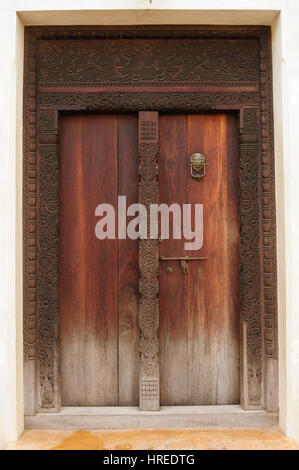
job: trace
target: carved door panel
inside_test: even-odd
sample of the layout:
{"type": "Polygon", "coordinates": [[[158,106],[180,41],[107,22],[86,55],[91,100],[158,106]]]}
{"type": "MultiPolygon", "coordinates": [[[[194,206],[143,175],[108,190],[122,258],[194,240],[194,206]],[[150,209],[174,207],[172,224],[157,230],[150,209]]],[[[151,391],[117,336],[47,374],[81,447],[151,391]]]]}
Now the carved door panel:
{"type": "Polygon", "coordinates": [[[185,250],[184,243],[189,240],[177,239],[163,240],[159,246],[160,256],[169,257],[206,257],[206,260],[188,261],[188,273],[184,274],[179,260],[160,261],[160,384],[162,405],[211,405],[240,403],[239,338],[239,250],[238,181],[238,138],[236,121],[233,115],[213,115],[161,115],[159,121],[159,175],[160,203],[192,204],[192,213],[195,204],[203,204],[203,247],[199,250],[185,250]],[[189,156],[196,152],[204,154],[207,162],[205,175],[200,181],[190,175],[189,156]]]}
{"type": "Polygon", "coordinates": [[[118,194],[126,195],[128,204],[138,201],[138,119],[137,115],[94,115],[64,116],[61,120],[61,146],[60,150],[61,168],[60,238],[60,308],[61,392],[63,406],[91,406],[138,405],[138,384],[139,362],[138,343],[139,339],[138,318],[138,241],[127,239],[96,239],[95,232],[96,219],[95,210],[100,203],[109,203],[116,209],[118,194]]]}

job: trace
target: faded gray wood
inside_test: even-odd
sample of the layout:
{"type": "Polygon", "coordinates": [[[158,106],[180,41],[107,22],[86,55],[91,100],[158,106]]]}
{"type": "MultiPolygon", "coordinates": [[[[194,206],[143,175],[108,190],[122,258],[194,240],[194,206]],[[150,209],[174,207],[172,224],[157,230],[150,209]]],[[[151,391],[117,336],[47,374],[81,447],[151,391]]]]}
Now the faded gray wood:
{"type": "Polygon", "coordinates": [[[279,390],[277,386],[279,377],[278,376],[278,360],[270,357],[265,357],[265,385],[266,383],[265,392],[265,410],[269,412],[279,412],[278,402],[279,404],[279,390]]]}
{"type": "Polygon", "coordinates": [[[36,410],[36,393],[35,370],[35,366],[36,368],[35,360],[25,360],[24,363],[24,414],[28,416],[31,415],[35,416],[36,410]]]}
{"type": "Polygon", "coordinates": [[[161,422],[164,428],[178,428],[178,424],[181,429],[192,428],[198,429],[203,428],[227,428],[273,426],[278,425],[278,418],[277,413],[269,413],[260,410],[246,411],[237,405],[231,405],[227,406],[177,406],[161,407],[160,412],[155,412],[147,411],[143,412],[134,407],[94,407],[90,408],[86,407],[62,408],[61,413],[53,414],[48,413],[25,417],[25,429],[62,429],[71,430],[84,429],[88,430],[93,429],[130,429],[161,428],[161,422]]]}

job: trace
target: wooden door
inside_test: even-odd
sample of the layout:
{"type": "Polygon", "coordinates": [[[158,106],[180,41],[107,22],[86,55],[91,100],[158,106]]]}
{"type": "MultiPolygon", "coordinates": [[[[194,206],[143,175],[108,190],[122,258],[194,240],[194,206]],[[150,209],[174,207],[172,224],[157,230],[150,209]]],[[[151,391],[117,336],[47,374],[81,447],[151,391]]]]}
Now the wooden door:
{"type": "Polygon", "coordinates": [[[61,143],[60,150],[61,172],[60,243],[60,302],[61,374],[62,406],[93,406],[138,405],[138,369],[139,365],[138,342],[138,241],[127,239],[110,239],[98,240],[95,235],[95,208],[102,203],[111,203],[116,209],[118,194],[126,195],[128,204],[138,201],[138,115],[83,115],[79,116],[64,116],[61,120],[61,143]]]}
{"type": "Polygon", "coordinates": [[[189,273],[185,275],[178,261],[160,261],[160,290],[159,294],[160,308],[160,384],[162,405],[204,405],[240,403],[239,368],[239,233],[238,210],[238,142],[236,121],[233,115],[162,115],[159,120],[159,176],[160,202],[184,204],[203,203],[203,247],[198,251],[184,251],[184,240],[163,240],[160,245],[160,255],[167,257],[178,257],[188,255],[192,257],[206,257],[206,260],[188,262],[189,273]],[[199,181],[190,176],[189,157],[194,152],[204,153],[207,161],[206,175],[199,181]]]}
{"type": "MultiPolygon", "coordinates": [[[[126,195],[127,205],[138,202],[139,167],[138,148],[138,115],[79,115],[62,117],[60,155],[61,162],[60,253],[60,301],[61,385],[63,406],[94,406],[139,405],[139,340],[138,299],[139,267],[138,240],[117,239],[117,223],[115,239],[98,240],[95,235],[95,209],[101,203],[109,203],[117,210],[118,195],[126,195]]],[[[167,257],[206,257],[206,260],[189,261],[188,274],[184,273],[179,261],[160,261],[159,279],[160,353],[160,401],[162,405],[193,405],[234,404],[240,402],[239,377],[239,234],[238,211],[238,147],[236,119],[231,115],[159,115],[159,203],[203,204],[203,246],[200,250],[186,251],[184,246],[185,240],[163,240],[159,245],[159,255],[167,257]],[[189,156],[196,151],[205,154],[207,160],[206,175],[199,182],[190,175],[189,156]]]]}

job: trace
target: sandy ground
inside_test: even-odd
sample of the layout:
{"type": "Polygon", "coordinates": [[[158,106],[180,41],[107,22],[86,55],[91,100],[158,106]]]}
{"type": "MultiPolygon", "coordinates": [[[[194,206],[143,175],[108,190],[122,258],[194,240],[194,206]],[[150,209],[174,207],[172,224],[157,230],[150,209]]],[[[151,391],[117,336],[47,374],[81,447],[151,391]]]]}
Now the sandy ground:
{"type": "Polygon", "coordinates": [[[167,430],[154,430],[100,431],[77,431],[29,430],[24,432],[18,441],[9,444],[6,449],[27,450],[110,450],[188,450],[227,450],[299,450],[298,446],[291,440],[285,437],[278,427],[267,427],[256,429],[233,429],[167,430]]]}

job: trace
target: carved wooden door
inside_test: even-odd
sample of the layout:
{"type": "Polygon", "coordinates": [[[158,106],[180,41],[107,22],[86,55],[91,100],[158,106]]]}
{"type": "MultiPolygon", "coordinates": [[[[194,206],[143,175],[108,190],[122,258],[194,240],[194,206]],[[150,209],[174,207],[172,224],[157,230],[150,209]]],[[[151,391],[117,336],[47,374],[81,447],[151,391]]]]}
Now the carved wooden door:
{"type": "Polygon", "coordinates": [[[238,215],[238,148],[236,119],[231,115],[159,115],[156,111],[129,115],[89,115],[63,116],[61,120],[60,289],[61,394],[63,406],[92,406],[139,405],[143,409],[158,409],[160,405],[198,405],[239,403],[239,238],[238,215]],[[123,223],[117,211],[119,195],[126,196],[126,206],[139,201],[149,211],[150,205],[158,203],[178,204],[182,211],[184,204],[190,204],[192,214],[196,203],[203,205],[203,247],[198,250],[185,250],[186,238],[174,239],[170,223],[170,238],[159,241],[149,237],[150,223],[147,228],[148,239],[134,240],[120,235],[118,224],[123,223]],[[116,229],[114,238],[100,240],[95,237],[95,208],[104,202],[116,208],[116,229]],[[193,178],[189,161],[190,155],[198,152],[205,155],[207,163],[204,178],[193,178]],[[189,261],[183,270],[180,260],[168,260],[163,258],[179,258],[187,255],[192,258],[203,257],[207,259],[189,261]]]}
{"type": "Polygon", "coordinates": [[[278,350],[274,162],[272,97],[271,30],[267,27],[192,26],[149,27],[25,27],[24,72],[24,351],[24,413],[31,418],[37,413],[59,412],[62,405],[138,405],[144,410],[157,410],[161,404],[240,403],[244,409],[278,410],[278,350]],[[147,207],[158,202],[203,204],[203,247],[193,252],[185,249],[184,240],[131,239],[127,238],[98,240],[95,236],[96,208],[101,203],[116,204],[118,195],[126,195],[128,205],[139,201],[147,207]],[[205,176],[198,180],[190,174],[189,158],[194,153],[204,153],[207,162],[205,176]],[[208,259],[188,261],[188,274],[183,272],[180,260],[160,260],[160,257],[179,257],[184,255],[208,259]],[[238,374],[240,356],[240,393],[238,374]]]}

